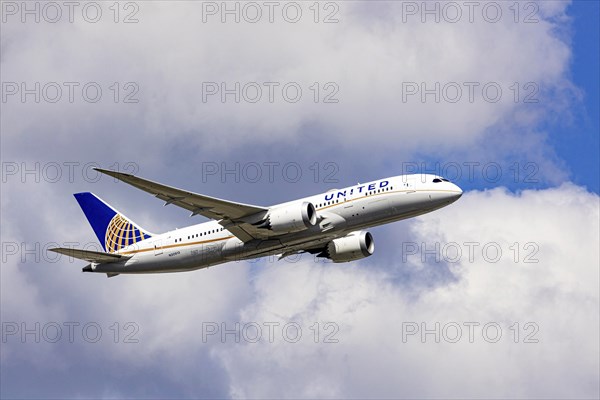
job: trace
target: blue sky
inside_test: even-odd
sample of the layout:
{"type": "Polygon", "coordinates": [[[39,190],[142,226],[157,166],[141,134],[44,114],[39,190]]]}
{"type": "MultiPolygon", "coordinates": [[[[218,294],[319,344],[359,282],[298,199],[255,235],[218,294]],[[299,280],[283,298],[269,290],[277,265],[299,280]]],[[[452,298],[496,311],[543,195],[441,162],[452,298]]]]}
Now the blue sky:
{"type": "MultiPolygon", "coordinates": [[[[549,156],[553,157],[565,175],[557,180],[566,179],[583,186],[596,193],[600,190],[600,105],[599,101],[600,85],[600,30],[598,26],[600,1],[576,1],[568,6],[568,23],[559,31],[571,44],[571,58],[568,74],[573,84],[577,87],[578,93],[571,93],[572,97],[559,94],[562,100],[570,103],[569,111],[541,121],[536,128],[541,131],[549,148],[549,156]]],[[[472,164],[476,179],[468,179],[464,161],[454,154],[443,156],[430,151],[425,151],[410,160],[418,160],[416,164],[425,166],[425,170],[442,172],[447,171],[453,176],[459,176],[458,183],[468,189],[484,189],[503,185],[514,191],[535,188],[551,187],[558,182],[540,172],[541,165],[530,159],[528,155],[515,153],[504,159],[480,157],[466,157],[472,164]],[[454,163],[462,164],[464,169],[457,175],[454,163]],[[481,171],[487,164],[490,168],[488,176],[481,171]],[[501,174],[497,176],[495,162],[500,166],[501,174]]],[[[542,104],[550,99],[540,99],[542,104]]]]}
{"type": "MultiPolygon", "coordinates": [[[[568,8],[569,22],[562,33],[568,36],[572,52],[569,75],[573,83],[581,92],[576,97],[564,99],[572,104],[568,113],[542,121],[538,127],[547,135],[547,141],[569,180],[586,187],[597,194],[600,189],[600,99],[600,30],[598,23],[600,16],[600,1],[575,1],[568,8]]],[[[477,180],[459,179],[459,183],[470,189],[485,189],[501,184],[513,190],[521,190],[531,188],[540,188],[553,186],[557,182],[550,182],[540,175],[539,166],[532,165],[529,158],[517,155],[515,157],[501,161],[503,175],[496,180],[496,174],[490,174],[497,169],[491,167],[489,179],[480,174],[477,180]],[[515,179],[517,169],[521,170],[520,179],[515,179]],[[532,178],[524,182],[523,176],[529,176],[532,178]]],[[[427,168],[435,171],[438,164],[443,166],[456,161],[454,156],[446,160],[431,156],[426,153],[422,157],[427,168]]],[[[487,165],[485,159],[471,161],[479,162],[481,166],[487,165]]],[[[448,166],[451,173],[456,170],[448,166]]],[[[488,162],[498,162],[498,160],[488,160],[488,162]]]]}
{"type": "Polygon", "coordinates": [[[566,162],[571,171],[573,181],[586,186],[597,193],[600,189],[600,162],[599,158],[600,140],[600,47],[600,31],[597,20],[600,16],[600,2],[594,1],[576,1],[570,6],[569,13],[573,19],[573,59],[571,69],[573,82],[584,91],[582,104],[575,108],[573,121],[562,126],[548,128],[551,133],[551,141],[557,152],[566,162]]]}

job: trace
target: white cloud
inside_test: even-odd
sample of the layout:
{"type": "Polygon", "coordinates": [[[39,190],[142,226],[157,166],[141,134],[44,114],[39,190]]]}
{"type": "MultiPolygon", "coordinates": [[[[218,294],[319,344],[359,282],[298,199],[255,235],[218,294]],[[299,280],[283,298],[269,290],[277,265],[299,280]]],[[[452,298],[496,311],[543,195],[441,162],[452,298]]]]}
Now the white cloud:
{"type": "Polygon", "coordinates": [[[22,34],[22,24],[9,20],[5,27],[3,74],[8,82],[97,81],[104,89],[102,104],[88,104],[80,99],[73,104],[7,104],[12,112],[4,119],[9,145],[21,148],[21,135],[50,128],[54,139],[66,144],[81,136],[96,142],[90,131],[101,134],[103,143],[121,141],[120,152],[134,144],[156,151],[169,145],[179,133],[190,133],[188,140],[205,148],[216,146],[221,152],[233,142],[239,145],[258,140],[283,142],[304,137],[306,126],[316,126],[328,133],[320,141],[343,142],[353,146],[368,140],[371,146],[392,152],[428,149],[434,142],[437,150],[449,152],[473,143],[503,127],[518,128],[524,132],[535,126],[546,109],[565,109],[555,92],[571,91],[567,75],[570,58],[569,44],[555,33],[569,22],[563,17],[567,3],[556,3],[536,13],[537,23],[516,23],[508,3],[503,5],[503,16],[498,23],[488,23],[478,11],[470,24],[466,8],[460,22],[422,23],[419,15],[403,15],[403,3],[384,3],[380,12],[366,12],[364,3],[339,3],[338,24],[314,24],[307,3],[302,21],[294,25],[276,17],[275,23],[220,23],[217,15],[202,23],[202,4],[153,2],[140,4],[138,24],[115,24],[108,17],[95,25],[77,19],[75,24],[36,24],[28,34],[22,34]],[[266,99],[267,89],[262,82],[279,82],[275,102],[233,103],[231,95],[224,105],[213,95],[207,103],[202,102],[202,82],[259,83],[266,99]],[[417,94],[402,100],[405,83],[425,84],[430,89],[436,84],[457,83],[463,94],[459,103],[435,102],[431,94],[424,105],[417,94]],[[139,83],[139,104],[115,104],[110,100],[113,93],[108,87],[113,81],[139,83]],[[328,81],[339,85],[338,104],[313,103],[310,85],[320,82],[320,98],[331,91],[322,87],[328,81]],[[303,99],[295,105],[282,100],[281,87],[287,82],[297,82],[303,89],[303,99]],[[489,81],[502,87],[502,100],[494,104],[484,100],[481,91],[489,81]],[[535,89],[522,87],[530,81],[537,85],[539,105],[523,104],[524,97],[535,89]],[[469,103],[467,82],[478,82],[473,103],[469,103]],[[518,111],[525,126],[516,126],[512,121],[518,111]],[[514,83],[519,82],[518,102],[514,103],[514,83]],[[41,34],[54,40],[40,43],[41,34]],[[33,111],[37,118],[22,118],[33,111]],[[139,142],[140,134],[149,140],[139,142]]]}
{"type": "MultiPolygon", "coordinates": [[[[420,218],[411,225],[411,240],[434,248],[434,243],[481,243],[471,262],[467,254],[450,266],[458,281],[431,288],[422,288],[416,299],[406,294],[401,286],[393,284],[386,270],[370,270],[367,262],[349,266],[303,264],[289,268],[270,267],[256,280],[257,297],[241,312],[245,321],[301,321],[308,339],[294,345],[280,339],[274,343],[234,345],[216,350],[231,376],[231,394],[237,397],[261,398],[288,397],[398,397],[555,398],[571,397],[592,398],[598,397],[598,251],[598,196],[569,184],[554,189],[529,191],[514,195],[502,189],[468,193],[456,205],[420,218]],[[402,342],[403,324],[424,322],[428,329],[454,322],[462,326],[462,338],[456,343],[450,343],[455,331],[449,325],[437,344],[430,333],[422,344],[419,334],[407,336],[407,343],[402,342]],[[314,344],[308,326],[317,321],[335,321],[340,327],[338,344],[314,344]],[[483,337],[482,326],[489,322],[499,323],[503,335],[499,343],[489,343],[483,337]],[[504,252],[499,262],[487,262],[481,250],[485,243],[496,243],[504,252]],[[531,242],[540,248],[528,261],[538,259],[537,263],[526,262],[523,246],[531,242]],[[473,344],[468,341],[468,322],[477,322],[473,344]],[[511,246],[516,242],[522,249],[516,260],[511,246]],[[538,339],[540,343],[524,343],[525,338],[538,339]],[[519,323],[517,344],[514,338],[519,323]]],[[[390,265],[389,269],[421,267],[420,253],[403,265],[399,252],[397,265],[390,265]]],[[[496,332],[488,327],[487,338],[492,339],[496,332]]],[[[455,255],[444,252],[446,262],[455,255]]],[[[491,250],[487,259],[496,257],[491,250]]],[[[439,269],[445,264],[442,256],[439,269]]]]}

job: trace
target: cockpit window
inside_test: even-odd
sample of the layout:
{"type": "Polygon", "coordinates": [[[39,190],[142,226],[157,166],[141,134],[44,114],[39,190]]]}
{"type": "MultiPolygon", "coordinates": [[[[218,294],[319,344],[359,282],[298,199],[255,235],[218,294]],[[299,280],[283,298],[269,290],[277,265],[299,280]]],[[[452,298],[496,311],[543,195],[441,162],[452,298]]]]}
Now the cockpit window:
{"type": "Polygon", "coordinates": [[[442,178],[442,181],[447,182],[451,182],[447,179],[442,178]]]}
{"type": "Polygon", "coordinates": [[[434,184],[435,183],[439,183],[443,181],[442,180],[438,178],[437,178],[433,179],[434,184]]]}

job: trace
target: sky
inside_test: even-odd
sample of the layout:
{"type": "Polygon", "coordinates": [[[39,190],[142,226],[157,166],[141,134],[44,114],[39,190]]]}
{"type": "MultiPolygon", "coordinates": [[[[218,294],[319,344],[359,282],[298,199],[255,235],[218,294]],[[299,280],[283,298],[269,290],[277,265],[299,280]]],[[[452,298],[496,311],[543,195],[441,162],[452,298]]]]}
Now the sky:
{"type": "Polygon", "coordinates": [[[600,397],[599,78],[599,2],[270,2],[163,2],[1,2],[0,49],[1,244],[0,293],[1,344],[0,393],[1,398],[515,398],[596,398],[600,397]],[[206,195],[265,206],[361,182],[408,173],[438,173],[455,182],[466,192],[459,201],[435,213],[371,229],[377,247],[372,257],[338,265],[309,257],[239,261],[188,273],[113,277],[79,272],[86,263],[47,253],[56,245],[98,249],[96,238],[71,194],[90,190],[150,232],[161,232],[206,221],[92,170],[93,166],[115,169],[206,195]]]}

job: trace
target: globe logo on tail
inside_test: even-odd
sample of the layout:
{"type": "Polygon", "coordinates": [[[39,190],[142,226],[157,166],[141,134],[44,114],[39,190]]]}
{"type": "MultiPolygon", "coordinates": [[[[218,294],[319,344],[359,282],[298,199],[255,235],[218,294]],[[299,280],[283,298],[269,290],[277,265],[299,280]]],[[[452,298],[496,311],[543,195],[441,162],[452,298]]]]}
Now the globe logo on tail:
{"type": "Polygon", "coordinates": [[[150,236],[126,219],[121,215],[117,213],[111,220],[106,230],[105,243],[105,247],[106,251],[112,253],[117,251],[124,247],[134,244],[150,237],[150,236]]]}

